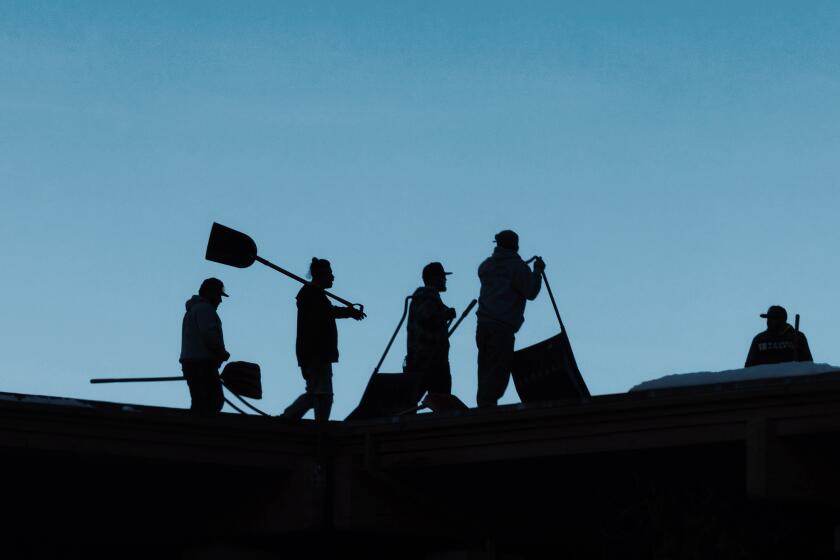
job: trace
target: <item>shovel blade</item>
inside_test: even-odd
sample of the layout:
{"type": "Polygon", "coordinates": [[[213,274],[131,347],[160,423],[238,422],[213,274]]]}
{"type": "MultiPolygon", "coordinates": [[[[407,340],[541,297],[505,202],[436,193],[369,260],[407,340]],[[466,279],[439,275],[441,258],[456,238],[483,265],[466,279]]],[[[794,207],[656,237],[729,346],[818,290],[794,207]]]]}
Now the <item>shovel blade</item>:
{"type": "Polygon", "coordinates": [[[230,391],[240,396],[258,400],[262,398],[261,375],[259,364],[240,361],[237,362],[231,362],[226,365],[220,376],[223,383],[230,391]]]}
{"type": "Polygon", "coordinates": [[[243,233],[214,222],[212,226],[205,256],[207,260],[240,268],[247,268],[255,261],[257,254],[257,247],[252,238],[243,233]]]}

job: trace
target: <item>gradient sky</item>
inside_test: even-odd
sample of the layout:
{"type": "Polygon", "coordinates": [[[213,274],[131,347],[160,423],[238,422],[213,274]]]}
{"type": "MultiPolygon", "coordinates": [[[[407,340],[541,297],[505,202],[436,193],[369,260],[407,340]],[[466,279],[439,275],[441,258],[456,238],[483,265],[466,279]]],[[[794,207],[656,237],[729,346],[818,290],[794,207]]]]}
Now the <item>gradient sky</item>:
{"type": "MultiPolygon", "coordinates": [[[[400,315],[403,298],[419,285],[422,265],[438,259],[455,272],[443,300],[460,311],[478,292],[477,265],[493,250],[493,233],[509,227],[520,232],[522,256],[542,255],[584,378],[593,394],[624,392],[637,382],[673,373],[741,367],[752,335],[764,328],[758,314],[777,302],[800,314],[816,361],[840,364],[838,281],[840,277],[840,3],[835,1],[459,2],[0,2],[0,285],[4,300],[0,314],[0,391],[188,407],[185,384],[88,385],[89,377],[177,374],[183,304],[207,275],[222,278],[231,296],[220,308],[230,353],[263,366],[265,410],[277,414],[304,389],[294,357],[296,283],[260,265],[242,271],[202,260],[213,220],[245,232],[255,238],[262,256],[303,275],[312,255],[332,260],[337,294],[366,305],[366,322],[340,321],[334,418],[342,418],[354,407],[400,315]]],[[[475,319],[471,316],[452,339],[453,391],[469,405],[475,404],[475,319]]],[[[537,342],[559,331],[545,292],[527,308],[517,348],[537,342]]],[[[382,370],[398,372],[405,350],[403,333],[382,370]]],[[[512,385],[502,402],[518,401],[512,385]]]]}

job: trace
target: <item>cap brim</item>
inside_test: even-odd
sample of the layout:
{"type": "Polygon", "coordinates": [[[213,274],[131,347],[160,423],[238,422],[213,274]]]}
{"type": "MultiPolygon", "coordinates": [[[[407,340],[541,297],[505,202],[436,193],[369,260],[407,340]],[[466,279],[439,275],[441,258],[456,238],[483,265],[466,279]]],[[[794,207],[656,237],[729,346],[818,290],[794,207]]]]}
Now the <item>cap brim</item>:
{"type": "Polygon", "coordinates": [[[454,273],[450,272],[444,272],[445,275],[451,275],[454,273]]]}
{"type": "Polygon", "coordinates": [[[229,295],[224,292],[223,293],[222,291],[221,296],[225,297],[229,297],[229,295]]]}

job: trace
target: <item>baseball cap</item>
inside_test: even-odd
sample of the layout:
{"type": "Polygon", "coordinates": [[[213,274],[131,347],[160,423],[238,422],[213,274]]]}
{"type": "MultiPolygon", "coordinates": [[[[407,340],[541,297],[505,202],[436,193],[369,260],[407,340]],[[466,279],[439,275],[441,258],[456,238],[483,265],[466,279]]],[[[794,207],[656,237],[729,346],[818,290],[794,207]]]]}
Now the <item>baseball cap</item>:
{"type": "Polygon", "coordinates": [[[498,246],[510,249],[518,249],[519,243],[519,237],[517,233],[511,230],[503,230],[495,235],[495,241],[498,246]]]}
{"type": "Polygon", "coordinates": [[[437,275],[451,275],[451,272],[446,272],[443,266],[440,262],[433,262],[428,264],[423,268],[422,273],[422,277],[424,280],[430,277],[437,275]]]}
{"type": "Polygon", "coordinates": [[[204,280],[200,286],[199,293],[204,293],[219,294],[224,297],[229,297],[224,290],[224,286],[221,280],[212,277],[204,280]]]}
{"type": "Polygon", "coordinates": [[[760,315],[760,317],[765,318],[777,318],[783,320],[787,320],[788,315],[786,310],[784,307],[777,305],[773,305],[768,308],[767,312],[760,315]]]}

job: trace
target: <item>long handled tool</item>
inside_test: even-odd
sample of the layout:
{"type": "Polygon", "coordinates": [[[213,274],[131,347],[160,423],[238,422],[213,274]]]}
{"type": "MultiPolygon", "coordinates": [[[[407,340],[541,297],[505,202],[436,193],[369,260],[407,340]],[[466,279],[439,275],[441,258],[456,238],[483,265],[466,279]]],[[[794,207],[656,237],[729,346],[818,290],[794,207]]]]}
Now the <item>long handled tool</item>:
{"type": "MultiPolygon", "coordinates": [[[[404,310],[396,328],[389,341],[379,361],[373,371],[373,375],[377,374],[404,322],[408,313],[409,303],[413,296],[406,296],[404,304],[404,310]]],[[[477,299],[473,299],[468,305],[455,323],[448,331],[447,337],[451,337],[460,324],[474,307],[477,303],[477,299]]]]}
{"type": "Polygon", "coordinates": [[[544,271],[542,271],[541,275],[547,291],[549,295],[552,305],[560,326],[562,332],[566,333],[566,330],[562,320],[552,291],[548,280],[546,275],[544,271]]]}
{"type": "MultiPolygon", "coordinates": [[[[554,311],[559,323],[561,330],[561,332],[565,332],[566,330],[561,318],[555,299],[548,280],[544,270],[541,272],[541,276],[544,283],[547,291],[549,295],[554,311]]],[[[529,264],[534,261],[542,258],[538,256],[534,256],[527,260],[524,264],[529,264]]]]}
{"type": "MultiPolygon", "coordinates": [[[[235,395],[258,400],[262,398],[261,375],[260,367],[256,364],[248,362],[237,361],[227,363],[219,377],[224,385],[235,395]]],[[[90,384],[117,383],[146,382],[186,381],[184,376],[162,376],[160,377],[137,377],[115,378],[96,378],[90,379],[90,384]]]]}
{"type": "Polygon", "coordinates": [[[407,315],[409,303],[413,296],[406,296],[404,303],[404,309],[398,324],[387,345],[379,361],[373,371],[373,375],[377,374],[393,343],[407,315]]]}
{"type": "Polygon", "coordinates": [[[182,376],[170,376],[168,377],[145,377],[123,378],[96,378],[90,379],[90,384],[115,383],[146,382],[156,382],[179,381],[183,381],[186,379],[182,376]]]}
{"type": "MultiPolygon", "coordinates": [[[[303,284],[312,284],[309,281],[264,259],[257,254],[257,246],[253,239],[244,233],[214,222],[211,229],[205,256],[207,260],[239,268],[246,268],[251,266],[255,261],[263,264],[303,284]]],[[[355,304],[325,290],[327,296],[349,307],[358,307],[360,311],[364,312],[364,306],[360,304],[355,304]]]]}
{"type": "MultiPolygon", "coordinates": [[[[398,324],[390,338],[387,345],[368,382],[359,404],[346,420],[354,420],[399,414],[407,407],[416,406],[417,398],[415,392],[413,377],[405,374],[380,374],[379,371],[407,316],[410,301],[412,296],[405,297],[403,312],[398,324]]],[[[449,329],[448,334],[449,338],[476,304],[477,300],[473,299],[457,321],[449,329]]]]}
{"type": "Polygon", "coordinates": [[[448,337],[451,337],[454,332],[460,324],[467,316],[477,303],[477,299],[473,299],[468,305],[461,315],[448,332],[448,337]]]}
{"type": "MultiPolygon", "coordinates": [[[[242,397],[252,398],[258,400],[262,398],[261,375],[259,365],[252,363],[238,361],[240,362],[229,362],[225,367],[220,375],[220,379],[224,387],[243,404],[260,415],[268,416],[268,414],[247,402],[242,397]]],[[[186,381],[184,376],[162,376],[160,377],[97,378],[90,379],[90,384],[116,383],[149,382],[186,381]]],[[[246,414],[226,398],[225,402],[242,414],[246,414]]]]}

